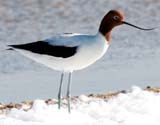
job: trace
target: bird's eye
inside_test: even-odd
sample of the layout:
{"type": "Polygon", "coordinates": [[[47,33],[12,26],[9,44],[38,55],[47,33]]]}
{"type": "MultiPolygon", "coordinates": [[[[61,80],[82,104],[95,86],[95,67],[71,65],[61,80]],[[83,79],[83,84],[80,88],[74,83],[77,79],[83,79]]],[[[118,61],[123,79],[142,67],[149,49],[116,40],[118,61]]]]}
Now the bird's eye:
{"type": "Polygon", "coordinates": [[[114,16],[113,18],[114,20],[118,20],[120,18],[118,16],[114,16]]]}

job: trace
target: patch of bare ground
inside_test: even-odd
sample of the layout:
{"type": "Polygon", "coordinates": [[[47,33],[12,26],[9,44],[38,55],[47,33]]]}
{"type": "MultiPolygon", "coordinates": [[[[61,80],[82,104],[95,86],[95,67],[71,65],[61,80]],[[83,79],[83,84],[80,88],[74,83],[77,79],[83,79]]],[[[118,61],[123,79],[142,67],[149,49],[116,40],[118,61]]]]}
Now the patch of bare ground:
{"type": "MultiPolygon", "coordinates": [[[[33,103],[32,101],[23,101],[25,102],[18,103],[14,103],[4,104],[0,103],[0,114],[8,113],[6,112],[14,108],[19,109],[23,109],[25,111],[29,110],[31,107],[32,109],[33,103]]],[[[129,91],[123,90],[121,91],[111,93],[97,94],[92,94],[86,95],[90,98],[97,98],[101,99],[108,100],[111,98],[116,97],[118,94],[123,93],[124,93],[124,94],[128,92],[129,91]]],[[[160,92],[160,88],[147,86],[144,90],[147,91],[151,92],[158,93],[160,92]]],[[[45,100],[45,103],[48,105],[56,104],[57,102],[57,100],[53,99],[49,99],[45,100]]],[[[78,96],[74,96],[76,97],[72,97],[73,102],[74,101],[78,99],[78,96]]],[[[65,99],[66,98],[62,99],[65,100],[65,99]]],[[[64,103],[65,105],[65,102],[64,103]]]]}

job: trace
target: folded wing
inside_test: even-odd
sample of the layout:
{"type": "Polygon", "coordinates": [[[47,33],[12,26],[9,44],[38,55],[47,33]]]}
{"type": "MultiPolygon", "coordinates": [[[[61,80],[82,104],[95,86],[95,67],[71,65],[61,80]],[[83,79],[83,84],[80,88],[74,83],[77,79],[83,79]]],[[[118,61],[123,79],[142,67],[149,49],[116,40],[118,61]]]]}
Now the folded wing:
{"type": "Polygon", "coordinates": [[[36,42],[24,44],[14,45],[8,45],[11,47],[16,49],[20,49],[28,51],[39,54],[47,55],[57,57],[67,58],[72,56],[76,54],[78,47],[79,46],[67,47],[69,46],[59,45],[52,45],[45,41],[38,41],[36,42]]]}

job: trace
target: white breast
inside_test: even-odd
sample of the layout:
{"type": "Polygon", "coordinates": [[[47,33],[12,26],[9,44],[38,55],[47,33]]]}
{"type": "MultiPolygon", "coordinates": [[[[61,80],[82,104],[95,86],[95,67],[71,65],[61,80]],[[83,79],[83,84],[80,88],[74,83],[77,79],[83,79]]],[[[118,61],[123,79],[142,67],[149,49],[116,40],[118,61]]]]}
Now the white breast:
{"type": "Polygon", "coordinates": [[[104,55],[107,50],[109,45],[107,43],[105,39],[101,34],[97,34],[93,40],[93,41],[83,41],[87,43],[88,42],[88,44],[84,44],[80,47],[79,51],[75,57],[72,58],[75,58],[75,64],[77,64],[75,68],[77,70],[85,68],[92,64],[98,60],[104,55]]]}

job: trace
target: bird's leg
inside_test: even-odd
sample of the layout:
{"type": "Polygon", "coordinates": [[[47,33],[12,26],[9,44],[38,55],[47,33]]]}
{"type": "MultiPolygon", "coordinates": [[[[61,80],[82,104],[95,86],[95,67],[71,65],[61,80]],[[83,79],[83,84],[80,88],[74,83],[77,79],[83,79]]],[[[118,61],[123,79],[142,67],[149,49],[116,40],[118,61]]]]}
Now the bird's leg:
{"type": "Polygon", "coordinates": [[[67,101],[68,105],[67,103],[68,109],[69,114],[71,111],[70,106],[71,96],[70,92],[71,88],[72,76],[72,72],[70,72],[69,75],[68,83],[67,90],[67,96],[66,94],[67,98],[67,101]]]}
{"type": "Polygon", "coordinates": [[[59,90],[58,95],[58,109],[60,109],[61,105],[61,98],[62,100],[61,92],[63,80],[64,74],[63,72],[61,75],[59,90]]]}

